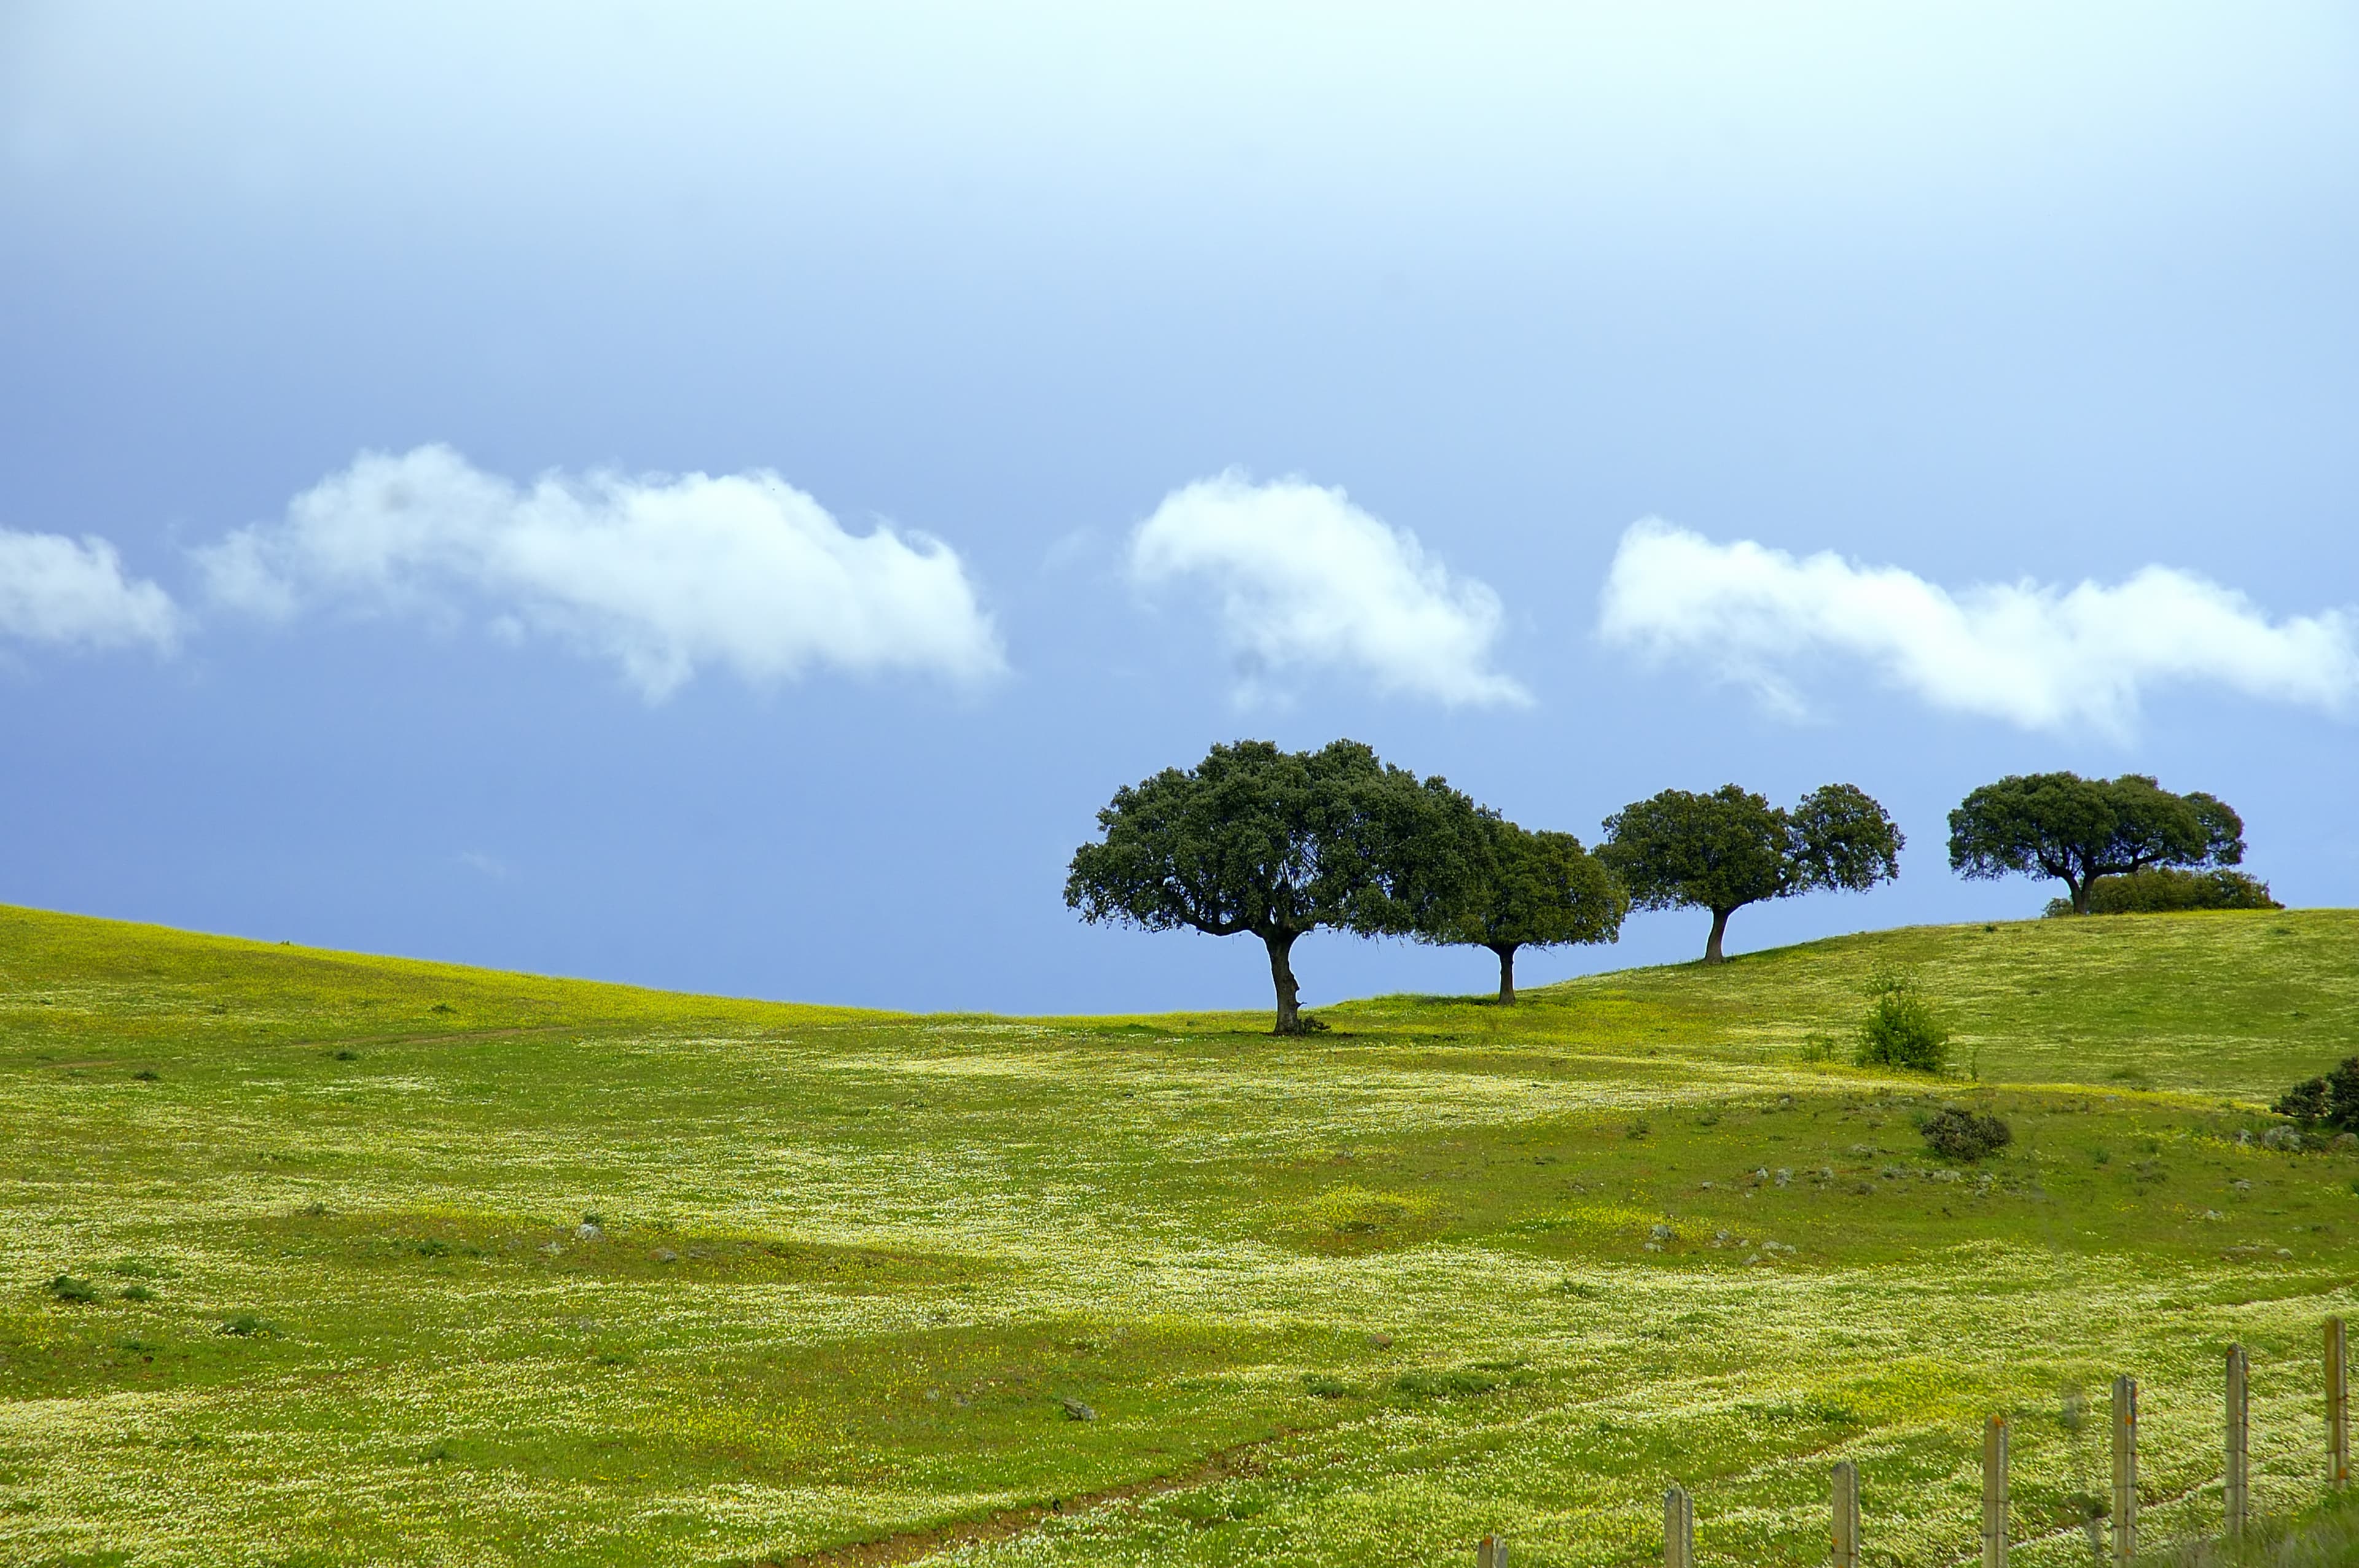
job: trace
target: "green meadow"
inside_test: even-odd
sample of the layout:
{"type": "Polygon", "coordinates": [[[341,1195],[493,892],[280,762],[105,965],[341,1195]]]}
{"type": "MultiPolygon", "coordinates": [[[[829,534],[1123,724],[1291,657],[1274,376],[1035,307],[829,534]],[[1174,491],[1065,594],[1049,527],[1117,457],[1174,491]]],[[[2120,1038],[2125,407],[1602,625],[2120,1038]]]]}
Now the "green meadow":
{"type": "Polygon", "coordinates": [[[2359,1153],[2264,1148],[2269,1097],[2359,1049],[2359,911],[2130,916],[1902,930],[1541,988],[1510,1010],[1471,998],[1388,997],[1320,1011],[1326,1033],[1279,1041],[1261,1013],[1083,1019],[908,1016],[686,996],[253,943],[0,908],[0,1561],[12,1564],[1464,1564],[1485,1531],[1510,1541],[1518,1568],[1659,1562],[1661,1487],[1692,1490],[1704,1563],[1821,1563],[1828,1465],[1858,1461],[1871,1561],[1930,1567],[1973,1558],[1981,1422],[2013,1417],[2017,1563],[2086,1563],[2088,1504],[2106,1492],[2105,1386],[2117,1371],[2142,1379],[2144,1529],[2159,1544],[2217,1529],[2221,1353],[2233,1340],[2253,1354],[2255,1504],[2285,1514],[2314,1501],[2322,1472],[2320,1320],[2359,1311],[2359,1153]],[[1952,1077],[1876,1075],[1844,1065],[1875,965],[1908,965],[1956,1029],[1952,1077]],[[1913,1119],[1951,1102],[1998,1112],[2016,1141],[1979,1165],[1939,1160],[1913,1119]]]}

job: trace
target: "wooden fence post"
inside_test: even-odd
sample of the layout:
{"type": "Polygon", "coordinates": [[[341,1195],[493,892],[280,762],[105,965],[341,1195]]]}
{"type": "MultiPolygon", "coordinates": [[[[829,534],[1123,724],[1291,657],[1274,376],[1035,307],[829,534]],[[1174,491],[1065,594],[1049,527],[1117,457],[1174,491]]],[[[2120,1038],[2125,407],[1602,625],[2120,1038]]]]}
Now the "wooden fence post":
{"type": "Polygon", "coordinates": [[[1861,1568],[1861,1526],[1857,1465],[1845,1460],[1832,1466],[1832,1568],[1861,1568]]]}
{"type": "Polygon", "coordinates": [[[1506,1543],[1494,1535],[1485,1534],[1477,1544],[1477,1568],[1508,1568],[1508,1552],[1506,1543]]]}
{"type": "Polygon", "coordinates": [[[2349,1422],[2345,1325],[2343,1318],[2335,1315],[2325,1320],[2325,1373],[2327,1405],[2327,1434],[2330,1486],[2338,1489],[2346,1486],[2350,1478],[2349,1422]]]}
{"type": "Polygon", "coordinates": [[[1693,1512],[1691,1498],[1683,1487],[1674,1484],[1667,1489],[1664,1501],[1665,1525],[1665,1568],[1694,1568],[1693,1512]]]}
{"type": "Polygon", "coordinates": [[[2241,1345],[2231,1345],[2226,1351],[2225,1400],[2224,1534],[2231,1542],[2242,1540],[2247,1521],[2249,1495],[2248,1398],[2249,1368],[2247,1353],[2241,1345]]]}
{"type": "Polygon", "coordinates": [[[2121,1568],[2128,1568],[2137,1552],[2136,1380],[2125,1373],[2114,1379],[2112,1401],[2113,1489],[2112,1502],[2114,1562],[2121,1568]]]}
{"type": "Polygon", "coordinates": [[[1986,1424],[1983,1455],[1982,1568],[2006,1568],[2009,1528],[2008,1426],[2006,1417],[1994,1415],[1986,1424]]]}

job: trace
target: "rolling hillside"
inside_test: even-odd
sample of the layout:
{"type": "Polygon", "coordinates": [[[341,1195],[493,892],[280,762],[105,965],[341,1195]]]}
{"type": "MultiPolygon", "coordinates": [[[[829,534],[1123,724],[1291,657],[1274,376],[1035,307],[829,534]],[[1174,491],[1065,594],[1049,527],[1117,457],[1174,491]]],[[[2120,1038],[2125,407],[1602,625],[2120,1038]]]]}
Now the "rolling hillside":
{"type": "Polygon", "coordinates": [[[1462,999],[1387,997],[1324,1011],[1329,1033],[1278,1043],[1260,1014],[1081,1020],[914,1017],[690,997],[265,945],[0,908],[0,1561],[32,1563],[883,1563],[952,1550],[973,1563],[1457,1563],[1486,1530],[1516,1542],[1517,1567],[1659,1561],[1659,1488],[1690,1486],[1706,1563],[1821,1563],[1825,1465],[1859,1461],[1872,1548],[1904,1564],[1951,1563],[1973,1552],[1977,1429],[1991,1411],[2016,1414],[2019,1563],[2085,1562],[2079,1498],[2105,1489],[2102,1423],[2082,1417],[2115,1370],[2145,1379],[2149,1532],[2192,1534],[2217,1520],[2217,1356],[2231,1338],[2254,1351],[2256,1499],[2286,1509],[2316,1492],[2318,1319],[2359,1308],[2359,1155],[2261,1148],[2266,1097],[2359,1049],[2359,911],[2160,916],[1905,930],[1546,988],[1512,1011],[1462,999]],[[1955,1022],[1965,1081],[1878,1076],[1837,1064],[1875,963],[1910,964],[1955,1022]],[[2017,1142],[1979,1167],[1934,1159],[1911,1118],[1954,1100],[2005,1115],[2017,1142]]]}

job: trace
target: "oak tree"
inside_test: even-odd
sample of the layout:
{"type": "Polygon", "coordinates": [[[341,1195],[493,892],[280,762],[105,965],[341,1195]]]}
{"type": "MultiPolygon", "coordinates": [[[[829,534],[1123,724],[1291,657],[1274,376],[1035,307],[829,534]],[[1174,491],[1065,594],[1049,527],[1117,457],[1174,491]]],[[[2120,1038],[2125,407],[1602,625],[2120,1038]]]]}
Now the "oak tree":
{"type": "Polygon", "coordinates": [[[1617,874],[1639,908],[1699,907],[1712,914],[1704,962],[1721,963],[1725,928],[1733,911],[1755,902],[1793,896],[1818,889],[1863,892],[1897,878],[1904,837],[1881,805],[1848,784],[1828,784],[1806,795],[1789,812],[1731,784],[1707,795],[1669,789],[1605,818],[1606,838],[1595,854],[1617,874]]]}
{"type": "Polygon", "coordinates": [[[2201,792],[2180,795],[2162,789],[2152,776],[2130,774],[2110,780],[2084,779],[2068,771],[2007,777],[1974,789],[1949,816],[1951,869],[1968,879],[1994,879],[2010,874],[2039,875],[2065,881],[2075,914],[2091,911],[2091,886],[2099,877],[2133,874],[2154,867],[2199,868],[2235,866],[2244,858],[2243,824],[2236,813],[2214,796],[2201,792]]]}
{"type": "Polygon", "coordinates": [[[1315,752],[1288,752],[1265,741],[1215,746],[1193,770],[1169,769],[1121,791],[1097,814],[1103,838],[1075,850],[1064,899],[1087,922],[1113,922],[1157,931],[1189,928],[1216,935],[1253,934],[1265,943],[1276,997],[1276,1033],[1304,1033],[1290,952],[1299,936],[1322,926],[1366,935],[1411,935],[1460,898],[1471,872],[1474,803],[1445,783],[1384,763],[1364,744],[1341,739],[1315,752]]]}
{"type": "Polygon", "coordinates": [[[1470,858],[1473,872],[1462,900],[1443,911],[1440,920],[1416,934],[1419,940],[1435,944],[1484,946],[1496,956],[1499,966],[1499,1003],[1515,1003],[1514,961],[1519,948],[1615,941],[1630,903],[1629,894],[1572,834],[1527,830],[1484,810],[1473,820],[1476,843],[1470,858]]]}

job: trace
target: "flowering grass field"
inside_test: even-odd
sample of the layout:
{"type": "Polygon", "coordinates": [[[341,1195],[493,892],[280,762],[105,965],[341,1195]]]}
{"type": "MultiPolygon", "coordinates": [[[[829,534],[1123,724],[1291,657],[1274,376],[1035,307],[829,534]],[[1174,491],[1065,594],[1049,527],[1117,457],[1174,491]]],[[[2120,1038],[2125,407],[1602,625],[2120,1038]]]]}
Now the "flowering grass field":
{"type": "Polygon", "coordinates": [[[2220,1356],[2233,1339],[2254,1355],[2256,1505],[2288,1512],[2314,1499],[2321,1469],[2319,1321],[2359,1310],[2359,1156],[2261,1148],[2267,1096],[2359,1048],[2359,912],[2100,918],[1900,931],[1538,989],[1512,1011],[1462,999],[1388,998],[1326,1011],[1329,1033],[1280,1043],[1257,1015],[1031,1021],[887,1015],[680,996],[269,946],[0,908],[0,1562],[16,1563],[886,1563],[935,1552],[982,1564],[1462,1564],[1485,1530],[1511,1540],[1519,1567],[1659,1561],[1660,1487],[1690,1486],[1708,1563],[1822,1563],[1827,1465],[1858,1460],[1872,1558],[1933,1566],[1973,1555],[1980,1422],[2014,1415],[2019,1563],[2086,1563],[2083,1500],[2105,1493],[2104,1387],[2117,1370],[2144,1379],[2146,1529],[2158,1545],[2217,1525],[2220,1356]],[[1978,1082],[1904,1080],[1838,1065],[1872,964],[1908,963],[1951,1015],[1978,1082]],[[1978,1168],[1934,1159],[1910,1119],[1952,1100],[1999,1111],[2017,1141],[1978,1168]]]}

